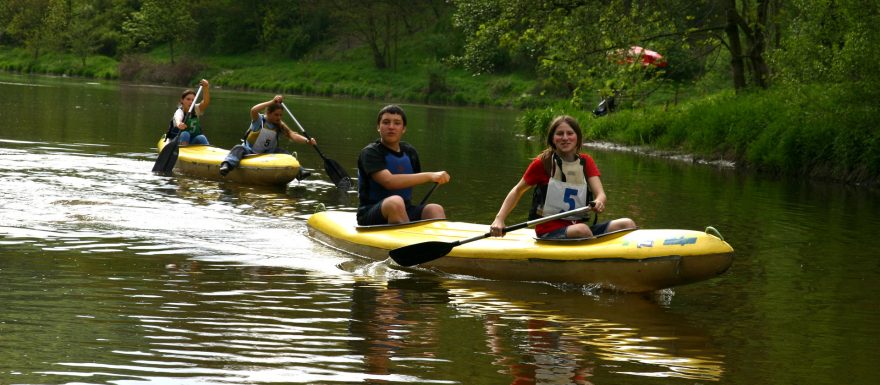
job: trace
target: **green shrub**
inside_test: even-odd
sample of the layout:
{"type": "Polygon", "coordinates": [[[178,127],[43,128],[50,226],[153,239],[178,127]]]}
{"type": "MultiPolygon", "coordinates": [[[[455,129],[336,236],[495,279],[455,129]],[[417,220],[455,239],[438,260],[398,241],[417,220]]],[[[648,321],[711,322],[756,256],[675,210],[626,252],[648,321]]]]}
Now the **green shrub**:
{"type": "Polygon", "coordinates": [[[523,111],[517,121],[518,130],[527,135],[541,134],[555,116],[565,113],[575,116],[581,122],[587,140],[607,140],[630,145],[643,145],[688,152],[705,158],[732,160],[739,166],[777,174],[810,176],[860,182],[877,183],[880,179],[880,132],[874,123],[880,109],[872,98],[866,98],[859,86],[851,84],[818,84],[781,87],[765,91],[745,92],[738,95],[732,92],[724,92],[693,100],[668,109],[658,106],[634,110],[620,110],[603,117],[594,117],[585,111],[570,112],[574,108],[564,104],[523,111]]]}

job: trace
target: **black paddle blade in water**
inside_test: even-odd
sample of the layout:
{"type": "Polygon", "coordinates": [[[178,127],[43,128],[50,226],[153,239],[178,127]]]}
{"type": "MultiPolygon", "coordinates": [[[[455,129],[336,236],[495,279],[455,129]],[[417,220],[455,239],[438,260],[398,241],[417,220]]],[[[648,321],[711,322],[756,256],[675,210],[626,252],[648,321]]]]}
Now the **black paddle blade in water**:
{"type": "Polygon", "coordinates": [[[327,173],[332,182],[340,188],[348,189],[352,187],[352,183],[351,179],[345,171],[343,167],[337,162],[331,159],[325,158],[324,166],[327,173]]]}
{"type": "Polygon", "coordinates": [[[152,170],[154,173],[169,174],[171,173],[178,157],[179,153],[178,140],[173,140],[165,145],[159,154],[152,170]]]}
{"type": "Polygon", "coordinates": [[[452,243],[437,241],[429,241],[397,248],[389,252],[390,257],[398,264],[402,266],[407,267],[424,263],[429,262],[442,257],[449,253],[457,243],[452,243]]]}

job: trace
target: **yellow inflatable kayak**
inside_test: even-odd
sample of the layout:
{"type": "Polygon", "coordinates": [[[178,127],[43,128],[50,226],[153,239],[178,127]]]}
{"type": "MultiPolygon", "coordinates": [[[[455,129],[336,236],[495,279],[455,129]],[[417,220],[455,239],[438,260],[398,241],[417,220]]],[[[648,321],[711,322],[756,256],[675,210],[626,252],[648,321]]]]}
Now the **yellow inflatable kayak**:
{"type": "MultiPolygon", "coordinates": [[[[578,241],[549,241],[535,240],[533,229],[520,229],[508,233],[502,238],[487,238],[455,247],[445,256],[420,265],[453,274],[461,274],[491,279],[581,284],[628,292],[648,292],[708,279],[722,274],[731,266],[734,248],[718,236],[706,232],[687,230],[627,230],[578,241]]],[[[419,222],[396,226],[357,227],[354,212],[325,211],[311,215],[307,222],[310,236],[328,245],[349,253],[378,260],[388,260],[390,250],[423,242],[434,241],[453,242],[485,234],[488,230],[488,225],[441,220],[419,222]]]]}
{"type": "MultiPolygon", "coordinates": [[[[174,171],[183,174],[209,179],[222,180],[261,185],[285,185],[294,179],[299,173],[300,164],[294,156],[287,154],[262,154],[246,156],[241,162],[239,167],[233,170],[225,177],[219,174],[220,165],[227,155],[229,150],[207,145],[191,145],[179,148],[179,155],[174,167],[174,171]]],[[[159,140],[157,147],[160,154],[166,143],[163,136],[159,140]]]]}

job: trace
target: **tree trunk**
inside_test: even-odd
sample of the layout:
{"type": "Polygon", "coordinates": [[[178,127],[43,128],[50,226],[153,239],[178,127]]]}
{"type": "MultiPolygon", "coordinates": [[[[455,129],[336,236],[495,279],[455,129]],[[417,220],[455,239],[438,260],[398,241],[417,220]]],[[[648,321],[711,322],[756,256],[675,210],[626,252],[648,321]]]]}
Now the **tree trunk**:
{"type": "Polygon", "coordinates": [[[384,69],[388,67],[386,62],[384,53],[380,50],[376,41],[374,39],[368,43],[373,54],[374,62],[377,69],[384,69]]]}
{"type": "Polygon", "coordinates": [[[769,0],[758,0],[757,19],[753,31],[749,53],[750,60],[754,71],[753,75],[755,80],[755,84],[765,89],[769,87],[769,68],[763,56],[766,49],[766,32],[769,0]]]}
{"type": "Polygon", "coordinates": [[[737,92],[745,88],[746,84],[745,77],[745,68],[742,49],[737,21],[736,0],[727,0],[727,24],[725,29],[729,42],[728,46],[731,56],[731,65],[732,75],[734,83],[734,87],[737,92]]]}

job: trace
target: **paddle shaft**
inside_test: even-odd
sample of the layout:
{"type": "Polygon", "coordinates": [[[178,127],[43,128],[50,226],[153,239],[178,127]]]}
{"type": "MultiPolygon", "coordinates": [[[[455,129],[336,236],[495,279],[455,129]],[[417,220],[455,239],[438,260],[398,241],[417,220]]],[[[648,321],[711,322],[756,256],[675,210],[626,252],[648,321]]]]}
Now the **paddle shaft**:
{"type": "MultiPolygon", "coordinates": [[[[326,157],[318,147],[316,144],[312,144],[319,155],[324,161],[325,170],[330,178],[338,188],[349,189],[351,186],[351,179],[343,167],[337,162],[326,157]]],[[[281,104],[288,114],[293,120],[305,138],[311,143],[312,139],[286,105],[282,102],[281,104]]]]}
{"type": "MultiPolygon", "coordinates": [[[[455,247],[467,243],[486,238],[491,236],[491,231],[485,234],[453,242],[430,241],[409,245],[392,250],[388,253],[394,261],[402,266],[411,266],[432,261],[446,255],[455,247]]],[[[501,230],[505,233],[552,220],[564,218],[568,216],[583,212],[592,208],[594,203],[590,202],[588,206],[577,209],[540,218],[514,225],[505,227],[501,230]]]]}
{"type": "Polygon", "coordinates": [[[192,104],[191,104],[188,112],[187,113],[191,115],[197,103],[197,101],[202,91],[203,87],[204,86],[200,85],[194,97],[192,104]]]}
{"type": "MultiPolygon", "coordinates": [[[[284,103],[282,101],[281,105],[292,119],[303,135],[310,143],[312,139],[311,136],[307,133],[303,127],[284,103]]],[[[313,146],[321,158],[326,161],[327,159],[315,143],[313,146]]]]}
{"type": "MultiPolygon", "coordinates": [[[[553,220],[564,218],[573,215],[589,210],[593,207],[594,203],[590,202],[587,206],[577,209],[552,215],[535,219],[530,221],[520,223],[515,225],[507,226],[502,229],[502,233],[505,233],[528,227],[553,220]]],[[[490,232],[477,236],[454,242],[455,246],[486,238],[491,236],[490,232]]]]}
{"type": "Polygon", "coordinates": [[[419,205],[424,205],[427,201],[428,199],[434,191],[439,185],[440,184],[435,182],[431,189],[429,191],[420,202],[419,205]]]}

